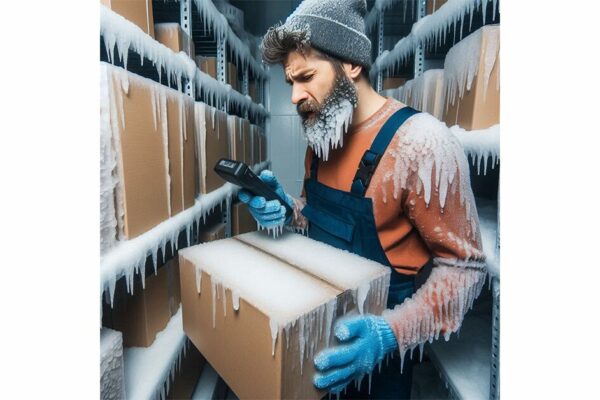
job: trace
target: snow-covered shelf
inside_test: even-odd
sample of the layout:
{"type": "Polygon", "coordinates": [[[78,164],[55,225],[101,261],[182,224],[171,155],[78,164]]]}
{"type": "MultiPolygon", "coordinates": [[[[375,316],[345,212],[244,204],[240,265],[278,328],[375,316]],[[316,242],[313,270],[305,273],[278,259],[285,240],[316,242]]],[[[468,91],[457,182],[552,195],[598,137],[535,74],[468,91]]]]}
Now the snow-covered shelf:
{"type": "Polygon", "coordinates": [[[268,75],[262,66],[256,60],[252,55],[247,45],[242,42],[232,30],[225,16],[219,12],[211,0],[193,0],[204,22],[204,28],[208,28],[215,32],[218,37],[225,38],[229,47],[235,56],[238,63],[241,63],[242,67],[250,66],[254,74],[262,79],[268,79],[268,75]]]}
{"type": "Polygon", "coordinates": [[[158,333],[155,340],[151,346],[146,348],[139,347],[123,348],[126,399],[135,400],[165,399],[175,374],[176,368],[180,368],[182,359],[185,353],[187,339],[183,330],[182,317],[182,306],[170,320],[164,330],[158,333]]]}
{"type": "Polygon", "coordinates": [[[117,54],[127,70],[127,61],[129,49],[139,54],[143,62],[144,57],[150,60],[156,68],[160,79],[163,68],[166,72],[168,85],[173,80],[177,85],[178,90],[182,90],[183,78],[193,83],[198,93],[202,93],[211,101],[213,106],[228,105],[236,105],[249,113],[250,117],[260,116],[266,118],[269,114],[261,104],[254,103],[250,96],[245,96],[231,88],[231,85],[225,85],[200,70],[192,59],[184,52],[176,53],[151,37],[133,23],[101,4],[100,6],[101,16],[100,32],[104,42],[109,62],[114,64],[115,58],[114,50],[116,44],[117,54]]]}
{"type": "Polygon", "coordinates": [[[495,277],[499,278],[500,274],[498,236],[498,209],[496,201],[479,198],[476,201],[480,225],[483,249],[486,256],[486,266],[491,278],[495,277]]]}
{"type": "Polygon", "coordinates": [[[492,164],[489,166],[493,169],[498,164],[500,157],[500,125],[497,124],[487,129],[468,131],[457,125],[450,127],[450,131],[459,139],[467,155],[471,156],[474,165],[477,164],[477,173],[480,174],[482,163],[484,176],[487,172],[488,161],[492,164]]]}
{"type": "Polygon", "coordinates": [[[482,294],[481,298],[477,299],[472,310],[467,313],[458,335],[453,335],[448,342],[439,340],[427,345],[426,351],[451,393],[451,398],[470,400],[488,400],[490,396],[490,373],[492,338],[492,314],[491,310],[492,299],[482,294]]]}
{"type": "MultiPolygon", "coordinates": [[[[449,0],[433,13],[422,18],[413,24],[410,34],[397,42],[393,49],[384,51],[375,61],[371,70],[371,78],[374,79],[379,72],[384,72],[405,62],[415,50],[418,45],[429,46],[435,41],[436,45],[444,43],[448,32],[452,29],[456,41],[456,31],[459,26],[459,40],[462,40],[462,36],[465,14],[469,13],[469,28],[472,24],[473,14],[477,8],[482,7],[483,23],[485,25],[486,12],[488,3],[492,3],[493,11],[493,20],[495,20],[498,11],[497,6],[498,0],[449,0]]],[[[383,0],[379,10],[389,7],[390,0],[383,0]]],[[[375,23],[370,19],[368,23],[375,23]]]]}
{"type": "MultiPolygon", "coordinates": [[[[100,295],[107,290],[112,304],[117,280],[125,275],[128,291],[133,292],[133,279],[136,272],[140,273],[142,280],[142,287],[145,287],[145,265],[147,257],[151,255],[153,260],[155,274],[157,270],[158,249],[161,248],[164,258],[167,242],[170,242],[173,252],[177,245],[177,237],[181,231],[186,230],[187,246],[191,245],[191,233],[193,224],[200,225],[200,219],[204,219],[217,206],[226,202],[228,206],[232,196],[237,193],[238,187],[226,182],[222,187],[210,193],[198,196],[193,206],[162,222],[150,230],[135,238],[120,242],[107,253],[101,257],[100,266],[100,295]]],[[[257,173],[264,169],[268,166],[269,160],[254,166],[253,170],[257,173]]]]}

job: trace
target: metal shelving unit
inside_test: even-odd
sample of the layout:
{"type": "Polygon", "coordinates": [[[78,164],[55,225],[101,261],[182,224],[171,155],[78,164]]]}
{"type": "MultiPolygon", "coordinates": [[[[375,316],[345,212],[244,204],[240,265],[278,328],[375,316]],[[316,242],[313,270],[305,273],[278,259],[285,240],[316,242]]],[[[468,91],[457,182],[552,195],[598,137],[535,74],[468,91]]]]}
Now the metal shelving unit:
{"type": "MultiPolygon", "coordinates": [[[[458,338],[453,336],[449,342],[438,341],[426,346],[427,353],[436,367],[452,398],[457,399],[488,399],[497,400],[499,396],[499,362],[500,306],[500,278],[496,275],[489,275],[491,290],[485,290],[472,309],[466,316],[458,338]],[[464,371],[472,371],[466,375],[464,371]]],[[[411,40],[396,43],[404,48],[405,59],[400,68],[394,66],[395,62],[382,69],[374,62],[371,73],[373,84],[378,92],[382,91],[384,76],[399,75],[398,69],[402,70],[401,75],[413,73],[411,78],[417,77],[427,70],[428,66],[443,61],[449,49],[457,42],[472,32],[487,24],[496,24],[500,22],[498,3],[495,9],[488,5],[486,11],[481,10],[482,0],[473,0],[471,5],[475,8],[471,20],[467,12],[469,4],[465,3],[465,23],[456,22],[463,30],[448,29],[444,37],[427,45],[411,40]]],[[[426,16],[427,0],[376,0],[369,2],[372,7],[366,19],[367,29],[371,31],[371,41],[376,45],[376,55],[379,61],[384,58],[386,37],[391,31],[390,25],[396,24],[395,33],[403,30],[402,36],[412,38],[414,25],[426,16]],[[410,12],[411,2],[415,10],[410,12]],[[409,20],[409,27],[404,26],[409,20]]],[[[499,199],[497,186],[499,165],[485,175],[480,175],[470,161],[471,171],[471,179],[475,196],[479,191],[484,197],[499,199]]],[[[494,262],[498,262],[499,242],[499,230],[497,229],[496,241],[494,262]]]]}

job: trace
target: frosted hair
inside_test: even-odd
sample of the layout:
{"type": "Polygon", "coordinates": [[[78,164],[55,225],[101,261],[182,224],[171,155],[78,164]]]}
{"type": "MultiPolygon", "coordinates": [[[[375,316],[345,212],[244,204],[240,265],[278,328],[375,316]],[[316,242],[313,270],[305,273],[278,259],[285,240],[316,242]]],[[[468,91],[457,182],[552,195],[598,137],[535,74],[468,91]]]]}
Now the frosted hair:
{"type": "MultiPolygon", "coordinates": [[[[296,51],[305,56],[310,53],[321,59],[328,61],[332,64],[337,73],[342,73],[342,62],[354,62],[341,59],[313,46],[310,45],[310,31],[307,29],[297,30],[287,29],[285,25],[277,25],[268,29],[262,40],[260,47],[263,61],[267,64],[283,64],[288,54],[294,51],[296,51]]],[[[369,70],[366,66],[362,66],[361,74],[369,82],[369,70]]]]}

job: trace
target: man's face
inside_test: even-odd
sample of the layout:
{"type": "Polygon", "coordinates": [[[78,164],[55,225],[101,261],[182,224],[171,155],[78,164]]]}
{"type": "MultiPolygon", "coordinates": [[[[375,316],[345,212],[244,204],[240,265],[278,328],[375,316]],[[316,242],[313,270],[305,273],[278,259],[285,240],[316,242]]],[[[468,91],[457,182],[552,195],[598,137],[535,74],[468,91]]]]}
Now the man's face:
{"type": "Polygon", "coordinates": [[[320,58],[312,51],[304,55],[296,51],[289,54],[284,64],[284,70],[288,84],[292,85],[292,102],[296,104],[298,113],[301,118],[308,144],[313,148],[318,156],[326,160],[330,149],[343,145],[343,136],[352,119],[353,109],[357,104],[357,93],[353,82],[347,77],[343,71],[336,71],[331,62],[320,58]]]}

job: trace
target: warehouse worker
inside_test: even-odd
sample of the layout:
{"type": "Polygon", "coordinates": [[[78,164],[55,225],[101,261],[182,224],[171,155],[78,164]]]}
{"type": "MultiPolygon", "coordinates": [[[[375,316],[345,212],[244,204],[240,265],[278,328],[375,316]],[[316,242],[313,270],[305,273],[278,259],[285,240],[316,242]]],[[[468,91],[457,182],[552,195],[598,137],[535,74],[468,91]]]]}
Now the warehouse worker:
{"type": "Polygon", "coordinates": [[[480,291],[485,280],[484,262],[478,221],[466,158],[459,143],[446,126],[429,114],[418,112],[391,98],[384,98],[371,88],[368,78],[372,45],[364,33],[365,0],[305,0],[283,24],[270,28],[261,44],[264,62],[283,65],[287,81],[292,87],[292,101],[297,107],[309,146],[305,162],[306,174],[303,197],[296,199],[287,194],[270,171],[263,171],[260,177],[294,208],[294,214],[286,220],[284,207],[276,200],[270,201],[241,190],[239,195],[260,225],[269,228],[287,225],[297,228],[307,228],[309,237],[391,267],[388,307],[381,316],[367,314],[341,319],[334,328],[337,344],[317,354],[314,361],[317,372],[314,378],[314,386],[339,394],[343,389],[349,397],[366,397],[379,398],[410,398],[411,363],[407,354],[442,335],[447,338],[460,327],[463,317],[480,291]],[[381,361],[394,352],[400,355],[381,370],[381,361]],[[347,385],[370,374],[369,385],[347,385]],[[433,265],[427,278],[421,276],[429,261],[433,265]],[[415,276],[426,281],[415,291],[415,276]]]}

